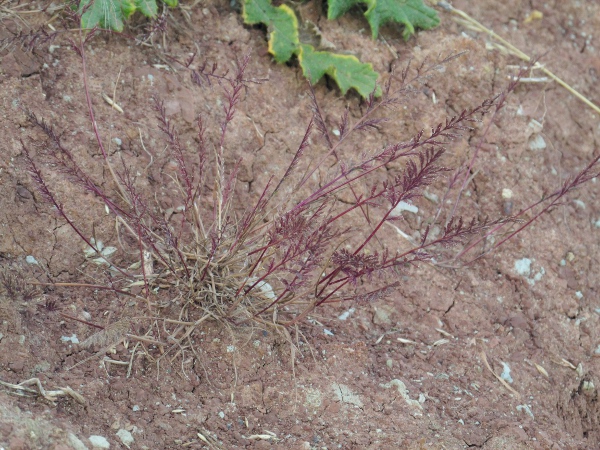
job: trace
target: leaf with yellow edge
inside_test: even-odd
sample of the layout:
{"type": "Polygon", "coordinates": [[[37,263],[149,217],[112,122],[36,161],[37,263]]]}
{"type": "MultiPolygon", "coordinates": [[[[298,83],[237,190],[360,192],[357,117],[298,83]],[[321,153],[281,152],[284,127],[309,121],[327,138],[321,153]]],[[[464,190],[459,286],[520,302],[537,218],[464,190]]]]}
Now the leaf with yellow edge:
{"type": "Polygon", "coordinates": [[[271,4],[270,0],[244,0],[243,5],[243,18],[246,24],[254,25],[261,23],[268,27],[269,35],[269,51],[274,57],[277,62],[286,62],[297,52],[299,45],[298,21],[295,14],[291,8],[286,5],[282,5],[275,7],[271,4]]]}
{"type": "Polygon", "coordinates": [[[325,74],[331,77],[338,85],[343,94],[353,87],[362,97],[367,97],[377,88],[376,95],[381,95],[380,89],[376,84],[378,75],[373,69],[371,64],[365,63],[361,63],[356,56],[336,54],[325,51],[315,51],[313,46],[306,44],[301,44],[298,57],[304,76],[314,84],[325,74]]]}

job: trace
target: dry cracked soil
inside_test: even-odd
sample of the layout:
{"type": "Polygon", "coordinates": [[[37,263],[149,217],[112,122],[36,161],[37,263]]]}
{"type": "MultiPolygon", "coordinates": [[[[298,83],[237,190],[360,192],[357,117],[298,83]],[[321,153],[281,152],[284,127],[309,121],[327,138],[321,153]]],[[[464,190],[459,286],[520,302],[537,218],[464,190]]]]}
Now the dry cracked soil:
{"type": "MultiPolygon", "coordinates": [[[[256,328],[231,329],[209,320],[195,331],[196,352],[184,349],[152,362],[134,341],[123,341],[97,356],[77,345],[95,330],[60,313],[103,326],[139,309],[137,302],[104,290],[19,284],[16,295],[0,293],[0,448],[8,450],[110,448],[155,449],[600,449],[600,208],[598,184],[594,178],[502,247],[471,264],[421,264],[405,271],[394,294],[376,303],[328,305],[302,324],[293,346],[279,334],[256,328]],[[41,396],[37,383],[18,390],[14,385],[36,377],[47,396],[41,396]]],[[[114,161],[122,158],[135,169],[142,187],[166,211],[176,207],[167,187],[175,166],[159,138],[150,98],[158,94],[186,142],[193,142],[198,114],[214,127],[222,115],[220,87],[197,86],[173,60],[197,52],[197,60],[231,69],[237,56],[251,55],[247,74],[267,81],[247,86],[227,140],[227,165],[242,157],[236,190],[238,207],[255,200],[271,174],[281,174],[298,146],[312,114],[307,85],[296,64],[276,64],[268,53],[265,29],[245,26],[235,2],[206,0],[172,10],[166,35],[157,35],[151,45],[138,45],[125,35],[99,34],[87,44],[87,74],[98,127],[114,161]],[[119,113],[102,99],[102,92],[116,98],[124,113],[119,113]]],[[[108,186],[111,180],[99,152],[86,111],[81,62],[68,43],[73,34],[65,33],[29,52],[18,46],[6,46],[0,54],[0,263],[5,276],[21,276],[29,283],[107,282],[103,270],[85,257],[83,243],[42,198],[26,169],[21,143],[39,136],[25,116],[26,108],[51,123],[88,173],[108,186]]],[[[466,52],[427,78],[405,102],[389,112],[390,122],[354,141],[344,150],[350,156],[400,140],[499,93],[521,62],[494,45],[490,37],[454,20],[454,15],[439,8],[441,25],[404,41],[398,27],[385,26],[378,41],[371,40],[368,26],[358,8],[335,22],[325,20],[322,1],[295,4],[302,20],[311,20],[338,52],[355,54],[373,66],[385,81],[395,66],[466,52]]],[[[486,135],[462,203],[466,215],[496,217],[525,208],[559,187],[567,177],[582,169],[599,150],[600,115],[551,79],[518,85],[486,135]],[[513,193],[510,200],[501,195],[507,188],[513,193]]],[[[600,104],[600,5],[597,1],[521,0],[456,0],[452,3],[527,53],[539,56],[545,66],[596,104],[600,104]]],[[[116,249],[115,258],[125,261],[114,222],[100,201],[49,169],[48,178],[76,223],[116,249]]],[[[0,39],[48,23],[54,14],[41,3],[5,2],[0,4],[0,39]]],[[[354,92],[343,97],[332,82],[324,79],[313,88],[331,128],[348,105],[351,119],[360,116],[364,103],[354,92]]],[[[418,213],[406,212],[398,225],[409,238],[419,231],[444,194],[444,183],[437,183],[417,203],[418,213]]],[[[486,121],[451,145],[443,163],[453,167],[472,155],[486,121]]],[[[408,241],[390,228],[383,244],[393,252],[407,247],[408,241]]],[[[128,34],[139,33],[144,20],[134,19],[128,34]]],[[[528,78],[543,78],[542,72],[533,71],[528,78]]]]}

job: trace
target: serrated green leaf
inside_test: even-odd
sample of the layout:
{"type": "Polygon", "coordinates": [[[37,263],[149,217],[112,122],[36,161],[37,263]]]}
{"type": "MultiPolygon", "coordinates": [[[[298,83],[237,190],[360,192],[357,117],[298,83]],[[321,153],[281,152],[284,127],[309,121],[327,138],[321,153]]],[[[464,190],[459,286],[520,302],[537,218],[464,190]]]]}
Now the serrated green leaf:
{"type": "Polygon", "coordinates": [[[269,51],[274,57],[276,61],[281,63],[289,60],[298,49],[299,43],[298,22],[295,14],[292,9],[285,5],[275,7],[271,5],[270,0],[244,0],[243,5],[243,17],[246,24],[252,25],[261,23],[267,25],[269,32],[269,51]]]}
{"type": "Polygon", "coordinates": [[[390,21],[395,21],[404,25],[403,35],[404,39],[408,39],[415,32],[415,28],[429,29],[439,25],[439,18],[435,10],[425,5],[422,0],[371,0],[369,7],[365,15],[371,27],[373,39],[377,38],[380,25],[390,21]]]}
{"type": "MultiPolygon", "coordinates": [[[[82,16],[81,21],[82,28],[92,28],[96,26],[107,29],[111,29],[115,31],[122,32],[124,25],[124,20],[130,17],[132,13],[137,9],[133,0],[94,0],[91,5],[82,16]]],[[[80,12],[89,4],[91,0],[82,0],[79,6],[80,12]]]]}
{"type": "MultiPolygon", "coordinates": [[[[376,83],[378,75],[373,69],[371,64],[361,63],[356,56],[335,54],[327,51],[317,51],[310,45],[301,43],[298,57],[304,76],[314,84],[325,74],[329,75],[338,85],[344,95],[349,89],[354,88],[361,96],[366,97],[372,93],[376,88],[376,83]]],[[[380,95],[379,87],[376,94],[380,95]]]]}
{"type": "Polygon", "coordinates": [[[414,33],[416,28],[429,29],[438,25],[440,21],[436,11],[423,3],[423,0],[328,0],[328,19],[335,19],[339,17],[350,9],[355,5],[362,3],[366,5],[368,9],[365,14],[371,28],[373,39],[377,38],[380,26],[390,21],[400,23],[404,25],[403,35],[404,39],[408,39],[414,33]]]}
{"type": "Polygon", "coordinates": [[[361,3],[366,3],[366,0],[328,0],[328,9],[327,16],[329,20],[333,20],[338,18],[348,11],[354,6],[361,3]]]}
{"type": "Polygon", "coordinates": [[[156,0],[134,0],[136,10],[138,10],[147,17],[152,18],[156,17],[158,10],[156,0]]]}

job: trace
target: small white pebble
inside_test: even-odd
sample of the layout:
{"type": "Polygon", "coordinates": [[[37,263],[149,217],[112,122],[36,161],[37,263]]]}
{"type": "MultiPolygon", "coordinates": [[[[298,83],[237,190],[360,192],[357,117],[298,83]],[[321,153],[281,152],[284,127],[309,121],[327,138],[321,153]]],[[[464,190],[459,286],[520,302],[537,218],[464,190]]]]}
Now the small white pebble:
{"type": "Polygon", "coordinates": [[[546,143],[544,139],[541,135],[536,135],[530,139],[529,142],[528,146],[530,150],[535,151],[542,150],[546,148],[546,143]]]}
{"type": "Polygon", "coordinates": [[[128,448],[130,448],[130,446],[134,441],[132,434],[128,431],[124,429],[119,429],[117,433],[116,434],[124,445],[128,448]]]}
{"type": "Polygon", "coordinates": [[[29,264],[35,265],[39,265],[39,264],[35,257],[34,257],[30,255],[26,256],[26,262],[29,264]]]}
{"type": "Polygon", "coordinates": [[[72,342],[73,344],[77,344],[80,342],[75,334],[71,335],[73,336],[63,336],[61,337],[61,341],[66,342],[72,342]]]}
{"type": "Polygon", "coordinates": [[[500,376],[503,379],[509,383],[513,383],[513,380],[510,374],[511,370],[509,365],[507,363],[503,362],[501,362],[503,366],[503,371],[500,376]]]}
{"type": "Polygon", "coordinates": [[[402,201],[400,201],[390,214],[389,217],[401,217],[402,213],[402,211],[407,211],[415,214],[419,211],[418,207],[412,204],[402,201]]]}
{"type": "Polygon", "coordinates": [[[97,435],[93,435],[88,438],[90,442],[94,448],[106,449],[110,449],[110,445],[106,438],[102,436],[97,435]]]}
{"type": "Polygon", "coordinates": [[[343,313],[338,317],[339,320],[344,321],[356,310],[353,307],[343,313]]]}
{"type": "Polygon", "coordinates": [[[531,259],[527,258],[522,258],[522,259],[515,261],[514,267],[516,272],[520,275],[524,276],[528,276],[531,272],[531,263],[532,263],[531,259]]]}

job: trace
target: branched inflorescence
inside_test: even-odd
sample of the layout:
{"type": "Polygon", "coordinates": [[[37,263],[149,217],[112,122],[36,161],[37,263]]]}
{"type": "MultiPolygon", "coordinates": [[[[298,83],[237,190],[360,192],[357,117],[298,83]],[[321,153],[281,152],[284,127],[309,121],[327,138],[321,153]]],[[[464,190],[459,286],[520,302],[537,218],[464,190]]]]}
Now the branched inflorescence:
{"type": "MultiPolygon", "coordinates": [[[[353,133],[377,129],[387,120],[376,114],[401,102],[413,89],[411,85],[454,57],[433,64],[416,66],[414,78],[408,66],[397,78],[398,88],[392,88],[391,78],[382,88],[382,98],[368,97],[363,116],[352,123],[346,109],[337,125],[339,133],[332,137],[312,86],[309,91],[313,115],[291,161],[279,179],[269,179],[254,204],[244,209],[233,200],[239,163],[226,168],[225,159],[227,133],[249,81],[245,76],[249,58],[240,60],[233,71],[218,75],[216,65],[191,68],[193,57],[179,64],[190,71],[194,83],[220,86],[224,91],[223,116],[213,146],[206,136],[205,122],[199,117],[195,163],[189,164],[186,149],[160,98],[153,100],[159,128],[178,167],[176,181],[180,198],[179,219],[170,219],[149,205],[148,198],[137,189],[133,170],[123,164],[120,170],[115,170],[101,143],[86,85],[85,90],[92,127],[116,187],[116,196],[102,188],[81,167],[51,126],[30,112],[29,119],[47,136],[43,151],[57,169],[72,182],[101,199],[138,250],[140,271],[110,265],[122,275],[126,285],[117,288],[122,292],[142,283],[148,308],[155,309],[159,303],[154,297],[157,287],[173,287],[184,302],[178,320],[198,321],[207,316],[238,324],[253,321],[288,326],[296,324],[321,305],[337,302],[370,302],[385,297],[399,285],[398,274],[408,266],[433,259],[440,251],[461,244],[473,249],[474,236],[486,236],[516,219],[465,220],[450,213],[435,234],[431,230],[440,213],[424,228],[412,249],[395,251],[376,245],[386,223],[402,220],[397,207],[417,200],[425,189],[450,170],[441,164],[447,144],[467,131],[489,111],[499,112],[514,84],[506,92],[431,128],[429,132],[422,130],[407,140],[365,153],[353,162],[342,156],[341,147],[353,133]],[[312,162],[307,156],[313,133],[321,137],[325,151],[312,162]],[[379,179],[387,164],[403,161],[401,173],[379,179]],[[314,175],[333,159],[337,161],[317,186],[314,175]],[[348,223],[350,218],[365,220],[364,231],[348,223]],[[340,194],[348,192],[352,201],[339,202],[340,194]]],[[[80,225],[74,222],[48,185],[40,168],[23,142],[23,153],[28,169],[41,195],[92,250],[101,256],[101,251],[80,225]]],[[[598,157],[586,169],[545,200],[547,211],[569,192],[594,177],[598,157]]],[[[451,174],[448,188],[466,185],[459,182],[472,169],[472,164],[451,174]]],[[[83,44],[76,47],[85,65],[85,49],[83,44]]],[[[541,212],[514,232],[511,236],[540,216],[541,212]]]]}

